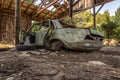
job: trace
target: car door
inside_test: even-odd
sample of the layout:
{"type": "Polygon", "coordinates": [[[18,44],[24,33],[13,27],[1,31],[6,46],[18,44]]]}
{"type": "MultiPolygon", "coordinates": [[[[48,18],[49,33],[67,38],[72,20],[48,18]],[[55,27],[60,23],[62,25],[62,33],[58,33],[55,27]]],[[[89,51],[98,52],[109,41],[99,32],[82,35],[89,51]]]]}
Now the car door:
{"type": "Polygon", "coordinates": [[[39,31],[37,33],[36,31],[35,41],[37,45],[45,46],[44,45],[45,36],[47,35],[47,34],[49,30],[49,21],[45,21],[41,23],[41,27],[39,31]]]}

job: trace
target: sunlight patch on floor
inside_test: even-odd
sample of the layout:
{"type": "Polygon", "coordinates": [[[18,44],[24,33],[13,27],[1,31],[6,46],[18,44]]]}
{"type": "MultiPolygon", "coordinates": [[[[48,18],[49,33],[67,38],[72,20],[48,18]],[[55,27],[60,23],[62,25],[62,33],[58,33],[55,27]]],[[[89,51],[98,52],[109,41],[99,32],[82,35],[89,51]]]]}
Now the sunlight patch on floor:
{"type": "Polygon", "coordinates": [[[14,45],[10,44],[0,44],[0,48],[7,48],[16,47],[14,45]]]}

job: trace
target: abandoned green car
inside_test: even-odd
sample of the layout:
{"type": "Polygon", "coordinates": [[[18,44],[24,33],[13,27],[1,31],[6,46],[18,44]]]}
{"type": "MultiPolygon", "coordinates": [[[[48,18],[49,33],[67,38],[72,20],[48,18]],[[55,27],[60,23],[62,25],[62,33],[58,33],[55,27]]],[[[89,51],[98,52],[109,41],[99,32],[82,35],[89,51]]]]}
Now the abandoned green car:
{"type": "Polygon", "coordinates": [[[25,33],[26,35],[22,36],[24,35],[21,36],[19,41],[21,42],[19,43],[24,43],[24,45],[28,45],[31,44],[29,45],[43,46],[48,48],[52,50],[59,50],[64,47],[65,48],[79,50],[96,50],[102,47],[103,45],[102,46],[103,35],[98,31],[93,29],[87,28],[75,28],[75,27],[64,23],[64,22],[57,20],[46,20],[48,21],[44,21],[40,23],[37,23],[31,26],[25,33]]]}

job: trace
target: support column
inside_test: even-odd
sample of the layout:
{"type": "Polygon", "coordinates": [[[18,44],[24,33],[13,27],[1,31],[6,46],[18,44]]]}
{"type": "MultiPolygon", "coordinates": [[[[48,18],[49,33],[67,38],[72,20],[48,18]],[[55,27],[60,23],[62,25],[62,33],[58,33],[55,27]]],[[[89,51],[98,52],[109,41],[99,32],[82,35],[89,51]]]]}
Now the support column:
{"type": "Polygon", "coordinates": [[[73,7],[73,0],[69,0],[69,14],[70,20],[70,24],[73,24],[72,18],[73,16],[73,11],[72,13],[73,7]]]}
{"type": "Polygon", "coordinates": [[[96,16],[102,8],[104,5],[103,3],[100,7],[96,12],[96,8],[94,7],[96,7],[94,3],[93,8],[93,17],[94,29],[96,29],[96,16]]]}
{"type": "Polygon", "coordinates": [[[0,42],[2,39],[2,35],[1,31],[2,27],[2,15],[0,11],[0,42]]]}
{"type": "Polygon", "coordinates": [[[94,4],[93,9],[93,17],[94,29],[96,29],[96,9],[94,4]]]}
{"type": "Polygon", "coordinates": [[[20,10],[21,6],[21,0],[15,0],[15,45],[18,45],[19,43],[19,36],[20,26],[20,22],[21,12],[21,8],[20,10]]]}

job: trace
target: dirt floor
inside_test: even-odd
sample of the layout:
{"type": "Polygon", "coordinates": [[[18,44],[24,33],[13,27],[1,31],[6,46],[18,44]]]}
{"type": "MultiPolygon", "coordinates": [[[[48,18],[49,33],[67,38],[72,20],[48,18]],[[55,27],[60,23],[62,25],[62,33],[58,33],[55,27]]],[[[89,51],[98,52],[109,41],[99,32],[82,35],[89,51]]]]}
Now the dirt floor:
{"type": "Polygon", "coordinates": [[[98,52],[89,52],[71,51],[73,50],[67,51],[63,51],[57,52],[59,51],[53,52],[43,49],[41,49],[33,51],[12,51],[0,52],[0,80],[120,80],[120,48],[118,47],[107,47],[102,49],[98,52]]]}

